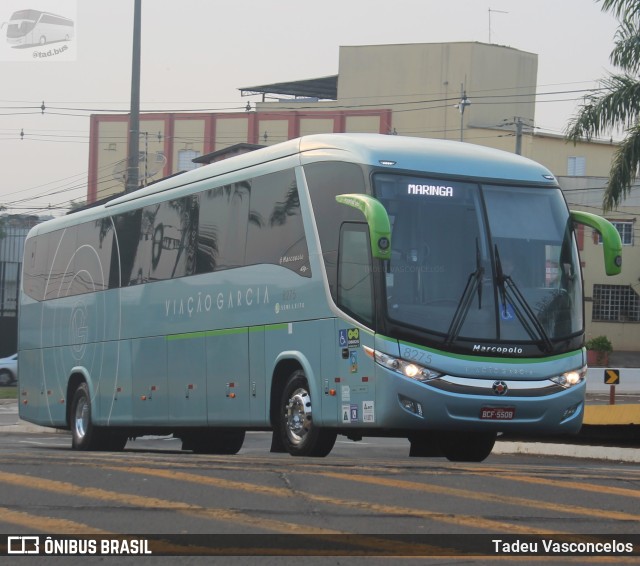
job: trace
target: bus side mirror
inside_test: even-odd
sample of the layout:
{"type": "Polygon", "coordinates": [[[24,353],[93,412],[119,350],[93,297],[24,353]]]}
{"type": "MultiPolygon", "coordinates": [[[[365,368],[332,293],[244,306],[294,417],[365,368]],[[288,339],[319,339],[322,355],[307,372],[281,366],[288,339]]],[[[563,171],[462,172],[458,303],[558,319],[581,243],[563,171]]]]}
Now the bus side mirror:
{"type": "Polygon", "coordinates": [[[621,271],[622,261],[622,244],[619,232],[609,221],[601,217],[591,213],[580,211],[570,211],[572,220],[576,223],[588,226],[596,230],[600,235],[602,239],[605,268],[606,275],[618,275],[621,271]]]}
{"type": "Polygon", "coordinates": [[[369,229],[372,257],[379,259],[389,259],[391,255],[391,233],[389,217],[386,210],[380,201],[369,195],[357,194],[344,194],[336,196],[336,202],[353,207],[361,211],[365,216],[369,229]]]}

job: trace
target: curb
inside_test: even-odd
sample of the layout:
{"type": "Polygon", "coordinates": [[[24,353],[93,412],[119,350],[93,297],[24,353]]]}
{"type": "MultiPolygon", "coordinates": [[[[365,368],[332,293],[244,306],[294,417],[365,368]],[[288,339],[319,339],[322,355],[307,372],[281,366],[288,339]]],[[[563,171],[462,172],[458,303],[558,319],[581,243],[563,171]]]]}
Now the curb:
{"type": "Polygon", "coordinates": [[[636,448],[627,448],[563,444],[543,443],[532,442],[528,443],[522,442],[498,441],[495,446],[492,452],[494,454],[518,454],[533,455],[556,456],[610,461],[630,463],[640,463],[640,451],[636,448]]]}

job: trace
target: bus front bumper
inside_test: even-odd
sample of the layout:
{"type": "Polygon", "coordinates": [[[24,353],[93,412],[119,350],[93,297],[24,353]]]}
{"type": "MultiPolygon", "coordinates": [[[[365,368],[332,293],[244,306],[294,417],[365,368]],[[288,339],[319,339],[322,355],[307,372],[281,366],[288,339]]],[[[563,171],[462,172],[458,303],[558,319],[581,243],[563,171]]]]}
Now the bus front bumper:
{"type": "Polygon", "coordinates": [[[444,376],[424,383],[400,376],[381,368],[377,386],[380,398],[387,401],[380,406],[382,412],[381,416],[387,427],[420,430],[454,430],[489,431],[524,434],[574,434],[580,430],[584,413],[585,380],[567,389],[547,379],[532,381],[522,381],[485,378],[471,379],[444,376]]]}

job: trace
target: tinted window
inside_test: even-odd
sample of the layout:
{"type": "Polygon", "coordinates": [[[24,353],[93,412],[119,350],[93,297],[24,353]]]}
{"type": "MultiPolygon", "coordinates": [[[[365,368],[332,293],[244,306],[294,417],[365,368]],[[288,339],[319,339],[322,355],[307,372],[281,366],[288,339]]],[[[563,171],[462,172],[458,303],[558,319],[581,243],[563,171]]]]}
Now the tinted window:
{"type": "Polygon", "coordinates": [[[208,190],[200,194],[200,202],[197,243],[197,273],[204,273],[232,268],[244,265],[247,223],[249,218],[249,204],[251,189],[251,184],[248,180],[208,190]]]}
{"type": "Polygon", "coordinates": [[[119,255],[119,263],[117,254],[112,254],[112,262],[110,274],[110,288],[116,288],[122,286],[126,286],[137,283],[137,274],[134,276],[134,264],[141,264],[137,257],[138,247],[141,236],[142,214],[142,209],[117,215],[113,218],[116,231],[117,242],[116,242],[119,255]]]}
{"type": "Polygon", "coordinates": [[[109,272],[110,268],[113,242],[113,227],[110,217],[78,225],[77,230],[77,248],[74,258],[74,276],[69,293],[74,295],[105,290],[109,285],[109,272]]]}
{"type": "Polygon", "coordinates": [[[140,210],[116,217],[116,226],[118,230],[123,275],[122,286],[132,285],[190,275],[195,272],[196,250],[196,239],[198,219],[198,203],[197,196],[191,196],[150,205],[140,210]]]}
{"type": "Polygon", "coordinates": [[[78,227],[73,226],[50,234],[45,237],[50,238],[49,245],[49,254],[50,268],[46,284],[45,295],[45,299],[51,299],[68,296],[73,294],[72,288],[75,272],[75,257],[78,227]]]}
{"type": "Polygon", "coordinates": [[[43,236],[33,237],[27,240],[25,244],[23,269],[24,275],[23,287],[26,294],[36,300],[43,300],[49,270],[48,267],[48,254],[49,234],[43,236]]]}
{"type": "Polygon", "coordinates": [[[148,268],[149,275],[146,280],[156,281],[175,278],[193,274],[195,270],[195,261],[196,239],[198,216],[197,197],[193,196],[169,201],[143,208],[143,218],[149,218],[150,240],[146,239],[143,245],[145,249],[141,255],[147,261],[150,248],[150,264],[142,269],[148,268]],[[145,242],[150,241],[150,245],[145,242]]]}
{"type": "Polygon", "coordinates": [[[367,224],[344,224],[342,230],[340,242],[338,300],[338,305],[356,318],[370,325],[373,321],[373,288],[370,247],[368,229],[367,224]]]}
{"type": "Polygon", "coordinates": [[[312,164],[305,167],[305,174],[310,193],[315,218],[330,289],[333,299],[337,302],[337,262],[340,227],[343,222],[351,221],[358,222],[363,220],[362,213],[350,207],[337,203],[335,197],[340,194],[351,193],[365,193],[365,185],[363,173],[360,167],[354,164],[334,162],[326,162],[312,164]]]}
{"type": "Polygon", "coordinates": [[[283,266],[303,276],[310,277],[311,273],[298,192],[293,169],[268,175],[254,179],[251,188],[251,206],[249,211],[247,245],[245,263],[247,265],[268,263],[283,266]]]}

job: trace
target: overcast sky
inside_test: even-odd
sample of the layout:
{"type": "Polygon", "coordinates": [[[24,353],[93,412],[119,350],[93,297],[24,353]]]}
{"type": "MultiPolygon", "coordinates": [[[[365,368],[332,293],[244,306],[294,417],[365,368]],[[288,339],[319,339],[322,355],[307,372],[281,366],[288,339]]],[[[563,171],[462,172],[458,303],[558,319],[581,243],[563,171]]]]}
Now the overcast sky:
{"type": "MultiPolygon", "coordinates": [[[[578,90],[593,88],[610,68],[609,59],[618,22],[594,0],[376,0],[326,0],[311,2],[289,0],[142,0],[142,58],[141,109],[183,110],[187,109],[242,110],[249,99],[240,97],[239,87],[337,74],[339,47],[347,45],[480,41],[499,44],[538,54],[538,92],[560,94],[540,96],[536,111],[536,126],[547,132],[561,133],[583,94],[578,90]]],[[[6,41],[6,26],[0,31],[0,202],[14,212],[42,212],[40,208],[85,198],[88,163],[89,114],[102,109],[128,112],[130,93],[133,0],[1,0],[0,23],[9,20],[14,11],[26,8],[48,10],[74,19],[76,35],[71,42],[37,49],[12,49],[6,41]],[[49,54],[50,47],[68,46],[59,54],[49,54]],[[39,108],[44,100],[44,115],[39,108]]]]}

